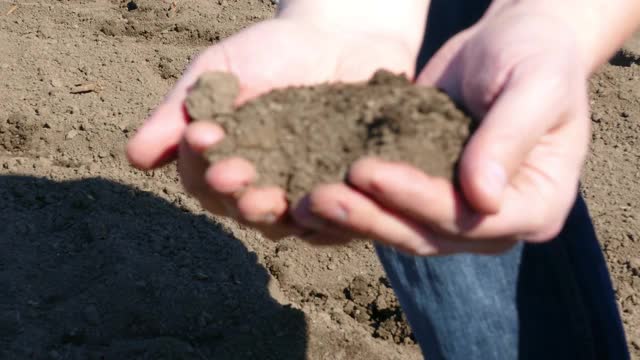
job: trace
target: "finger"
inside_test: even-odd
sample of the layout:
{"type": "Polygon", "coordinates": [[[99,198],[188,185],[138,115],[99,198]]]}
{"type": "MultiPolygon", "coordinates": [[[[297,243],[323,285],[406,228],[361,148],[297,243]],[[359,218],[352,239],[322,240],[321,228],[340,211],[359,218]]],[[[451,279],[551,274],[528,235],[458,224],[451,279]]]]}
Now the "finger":
{"type": "Polygon", "coordinates": [[[220,194],[239,197],[257,178],[257,174],[255,168],[250,162],[245,159],[237,157],[232,157],[220,161],[210,166],[206,172],[205,177],[207,183],[213,191],[220,194]]]}
{"type": "Polygon", "coordinates": [[[209,161],[201,155],[206,151],[220,141],[224,136],[222,128],[212,122],[206,121],[197,121],[189,125],[184,132],[184,137],[180,146],[178,168],[182,183],[187,191],[199,200],[201,206],[212,213],[231,216],[237,216],[236,200],[233,195],[217,193],[206,181],[206,177],[204,176],[210,167],[209,161]]]}
{"type": "MultiPolygon", "coordinates": [[[[542,228],[556,227],[551,225],[552,219],[561,218],[550,211],[549,207],[552,202],[548,199],[558,196],[539,192],[537,184],[546,180],[534,178],[539,175],[535,172],[526,171],[518,180],[518,184],[522,191],[510,188],[506,191],[504,204],[497,214],[489,215],[479,214],[469,208],[464,199],[450,182],[444,179],[430,177],[409,165],[385,162],[377,159],[368,158],[356,162],[349,171],[348,179],[350,184],[369,196],[385,208],[431,228],[442,237],[451,241],[492,242],[499,244],[508,244],[539,232],[542,228]]],[[[474,245],[468,244],[466,248],[474,245]]]]}
{"type": "Polygon", "coordinates": [[[224,131],[220,126],[210,121],[195,121],[187,126],[184,136],[186,142],[194,153],[202,155],[206,150],[214,146],[224,138],[224,131]]]}
{"type": "Polygon", "coordinates": [[[243,192],[237,202],[238,213],[240,221],[258,230],[267,238],[276,241],[286,237],[298,234],[302,232],[292,221],[289,216],[288,211],[289,204],[283,189],[276,187],[252,187],[243,192]]]}
{"type": "Polygon", "coordinates": [[[185,139],[179,144],[179,156],[177,164],[177,169],[182,183],[186,191],[197,198],[203,197],[209,194],[210,190],[203,178],[203,175],[210,164],[199,153],[195,152],[185,139]]]}
{"type": "Polygon", "coordinates": [[[316,216],[311,210],[311,200],[309,195],[305,195],[295,206],[290,212],[291,218],[298,226],[299,231],[293,235],[295,235],[314,245],[333,245],[346,243],[356,238],[360,235],[348,228],[336,224],[332,224],[327,220],[316,216]]]}
{"type": "Polygon", "coordinates": [[[458,69],[461,61],[460,52],[466,41],[473,35],[473,31],[465,31],[455,36],[445,43],[428,62],[417,78],[416,83],[419,85],[434,86],[444,91],[455,100],[461,102],[462,96],[460,89],[460,78],[458,69]]]}
{"type": "Polygon", "coordinates": [[[492,214],[499,211],[507,185],[533,147],[552,126],[558,126],[560,121],[565,117],[568,101],[562,80],[557,77],[544,76],[544,72],[538,67],[522,65],[510,75],[502,91],[477,129],[466,146],[461,159],[459,170],[459,181],[466,198],[474,209],[483,213],[492,214]]]}
{"type": "Polygon", "coordinates": [[[450,181],[442,178],[428,176],[421,171],[409,165],[398,163],[387,162],[377,158],[370,157],[358,160],[350,168],[346,180],[357,189],[370,196],[384,207],[418,222],[433,227],[442,233],[458,236],[477,225],[483,219],[481,215],[470,209],[450,181]]]}
{"type": "Polygon", "coordinates": [[[438,239],[424,228],[394,214],[388,212],[366,196],[344,184],[320,185],[309,194],[309,210],[312,215],[327,222],[324,229],[337,225],[356,233],[365,238],[375,239],[383,243],[407,252],[423,255],[434,255],[440,252],[438,239]]]}
{"type": "Polygon", "coordinates": [[[228,71],[224,53],[223,45],[217,45],[205,51],[191,64],[183,76],[161,104],[160,104],[127,145],[127,155],[131,164],[141,169],[151,169],[162,165],[174,158],[189,118],[184,108],[184,102],[188,90],[202,73],[206,71],[228,71]]]}
{"type": "Polygon", "coordinates": [[[452,238],[432,231],[428,228],[383,208],[367,197],[343,184],[321,186],[311,194],[311,202],[310,207],[313,214],[330,222],[330,228],[343,228],[360,233],[360,237],[373,239],[413,255],[425,256],[444,255],[465,252],[488,254],[498,253],[507,250],[515,242],[503,239],[493,239],[481,242],[475,241],[464,241],[458,238],[452,238]]]}
{"type": "Polygon", "coordinates": [[[258,188],[254,187],[246,190],[240,197],[237,204],[239,212],[243,220],[248,222],[268,225],[272,225],[285,220],[287,214],[288,204],[285,192],[281,188],[275,187],[264,187],[258,188]]]}
{"type": "Polygon", "coordinates": [[[199,153],[195,152],[188,143],[184,139],[179,146],[179,156],[177,164],[178,173],[185,190],[196,198],[200,203],[203,208],[215,214],[224,214],[226,213],[224,204],[222,202],[210,188],[205,181],[203,175],[210,164],[199,153]]]}

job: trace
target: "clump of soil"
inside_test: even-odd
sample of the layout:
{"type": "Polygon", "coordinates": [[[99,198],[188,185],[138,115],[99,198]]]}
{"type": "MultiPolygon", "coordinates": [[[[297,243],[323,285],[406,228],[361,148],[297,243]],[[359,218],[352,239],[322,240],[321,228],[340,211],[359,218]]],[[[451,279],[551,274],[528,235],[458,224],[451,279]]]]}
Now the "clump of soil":
{"type": "Polygon", "coordinates": [[[29,149],[33,140],[37,135],[38,129],[35,122],[30,119],[25,115],[21,113],[13,113],[7,117],[4,121],[0,120],[0,149],[2,149],[13,152],[25,151],[29,149]]]}
{"type": "Polygon", "coordinates": [[[377,283],[373,283],[362,276],[356,276],[344,291],[347,300],[344,306],[343,311],[360,323],[366,324],[372,327],[374,336],[386,340],[391,340],[398,344],[411,344],[415,342],[411,331],[403,313],[390,285],[386,278],[381,277],[377,283]]]}
{"type": "Polygon", "coordinates": [[[209,73],[202,76],[192,89],[186,101],[187,110],[193,119],[216,121],[228,133],[224,141],[208,152],[208,159],[213,162],[226,157],[239,156],[246,158],[257,166],[261,185],[276,185],[284,187],[294,203],[316,184],[342,181],[351,163],[364,156],[371,155],[394,161],[407,162],[434,176],[453,178],[455,165],[465,141],[469,135],[471,120],[442,92],[434,88],[415,86],[403,76],[379,70],[367,83],[349,84],[325,84],[276,90],[236,108],[232,105],[239,90],[238,80],[232,75],[223,73],[209,73]]]}

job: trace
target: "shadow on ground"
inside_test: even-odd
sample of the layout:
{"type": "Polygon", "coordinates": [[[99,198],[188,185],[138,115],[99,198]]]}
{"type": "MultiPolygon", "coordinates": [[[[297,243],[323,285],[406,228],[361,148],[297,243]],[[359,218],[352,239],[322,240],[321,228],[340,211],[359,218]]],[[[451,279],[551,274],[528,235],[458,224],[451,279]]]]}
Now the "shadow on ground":
{"type": "Polygon", "coordinates": [[[267,292],[268,273],[257,261],[256,255],[206,217],[190,214],[155,196],[106,180],[98,179],[64,182],[21,176],[0,176],[0,350],[0,358],[103,359],[303,359],[306,352],[306,325],[302,312],[276,303],[267,292]]]}

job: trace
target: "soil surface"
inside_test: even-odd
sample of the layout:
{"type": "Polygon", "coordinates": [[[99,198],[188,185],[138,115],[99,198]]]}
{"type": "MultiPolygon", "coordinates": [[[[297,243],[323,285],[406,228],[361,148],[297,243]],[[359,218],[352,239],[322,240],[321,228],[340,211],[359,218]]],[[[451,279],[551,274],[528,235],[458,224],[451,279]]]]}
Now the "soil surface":
{"type": "Polygon", "coordinates": [[[611,271],[631,350],[635,359],[640,359],[640,34],[637,34],[613,60],[591,79],[592,112],[591,116],[593,128],[591,150],[583,176],[582,189],[588,204],[611,271]],[[628,58],[627,62],[617,62],[621,58],[628,58]]]}
{"type": "MultiPolygon", "coordinates": [[[[273,16],[272,1],[244,0],[137,0],[137,8],[129,11],[128,1],[85,0],[46,2],[0,2],[0,125],[0,279],[0,358],[17,359],[420,359],[420,354],[370,244],[361,241],[341,248],[313,248],[292,238],[275,244],[231,221],[206,215],[181,189],[173,166],[147,173],[130,168],[122,152],[127,139],[178,78],[188,61],[206,46],[254,22],[273,16]]],[[[591,80],[593,148],[584,173],[583,186],[611,270],[633,354],[640,355],[640,126],[640,50],[637,37],[591,80]]]]}
{"type": "Polygon", "coordinates": [[[291,200],[295,203],[316,184],[339,182],[344,179],[349,166],[356,160],[365,156],[376,156],[392,161],[405,161],[432,175],[453,179],[455,166],[471,127],[471,119],[458,109],[447,95],[433,88],[414,86],[402,75],[379,71],[365,84],[332,84],[275,90],[233,110],[233,104],[239,89],[238,80],[231,74],[209,73],[202,76],[192,89],[185,103],[190,116],[195,119],[210,119],[220,124],[227,134],[223,142],[208,152],[211,162],[230,156],[240,156],[256,164],[260,185],[279,185],[286,190],[291,200]]]}

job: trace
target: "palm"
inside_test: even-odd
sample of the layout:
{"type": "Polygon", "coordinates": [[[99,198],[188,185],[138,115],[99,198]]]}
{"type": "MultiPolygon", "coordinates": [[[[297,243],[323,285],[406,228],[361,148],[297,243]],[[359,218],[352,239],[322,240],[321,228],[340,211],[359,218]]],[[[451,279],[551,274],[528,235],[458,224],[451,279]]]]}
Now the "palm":
{"type": "Polygon", "coordinates": [[[227,159],[211,166],[201,156],[202,151],[218,142],[224,136],[221,129],[209,123],[197,122],[190,125],[182,107],[188,90],[201,74],[207,71],[221,71],[233,73],[240,81],[241,91],[237,100],[240,103],[275,88],[338,81],[346,82],[365,80],[380,68],[413,76],[414,55],[399,40],[360,33],[344,34],[282,19],[276,19],[255,25],[204,51],[190,66],[182,78],[129,145],[128,153],[132,163],[142,168],[152,168],[172,159],[178,149],[178,169],[186,189],[200,200],[204,208],[214,213],[233,215],[256,226],[262,223],[269,223],[262,230],[277,230],[275,237],[291,230],[290,226],[272,226],[274,221],[280,224],[285,221],[288,205],[282,189],[254,189],[251,185],[255,177],[255,168],[242,159],[227,159]]]}
{"type": "Polygon", "coordinates": [[[462,188],[472,206],[479,210],[498,213],[488,217],[508,224],[507,218],[513,219],[509,227],[528,230],[520,234],[532,240],[546,240],[558,231],[575,197],[579,174],[587,150],[589,127],[586,117],[588,110],[584,72],[575,56],[572,40],[565,29],[550,30],[560,26],[551,20],[536,18],[530,15],[523,17],[515,15],[486,26],[479,25],[458,35],[441,50],[420,76],[419,82],[436,84],[455,96],[471,110],[477,118],[484,118],[476,134],[465,150],[460,169],[462,188]],[[479,174],[489,160],[504,164],[509,180],[500,199],[484,191],[479,174]],[[547,26],[544,32],[538,31],[542,23],[547,26]],[[526,218],[508,214],[529,214],[526,218]]]}
{"type": "Polygon", "coordinates": [[[290,20],[274,19],[253,26],[205,50],[189,67],[183,76],[128,146],[128,154],[132,163],[138,167],[148,169],[162,164],[170,158],[179,142],[187,123],[182,107],[188,89],[204,71],[230,71],[239,77],[242,87],[239,102],[274,88],[331,81],[351,81],[364,80],[379,68],[384,68],[411,76],[413,72],[413,57],[400,41],[355,33],[346,35],[296,23],[290,20]]]}
{"type": "Polygon", "coordinates": [[[586,154],[589,129],[585,76],[587,72],[574,50],[576,40],[554,20],[516,11],[495,13],[449,41],[433,58],[419,77],[418,83],[440,87],[469,109],[481,122],[466,146],[460,162],[459,177],[462,193],[447,180],[431,177],[405,164],[389,163],[376,159],[364,159],[353,165],[349,172],[348,185],[338,184],[318,188],[310,194],[312,218],[300,210],[298,220],[322,231],[334,227],[421,255],[473,252],[481,253],[503,251],[517,240],[548,241],[558,233],[575,197],[581,167],[586,154]],[[328,225],[308,219],[323,218],[328,225]]]}
{"type": "Polygon", "coordinates": [[[344,35],[294,23],[290,21],[277,19],[261,23],[235,35],[207,51],[201,56],[202,70],[220,70],[215,58],[223,54],[226,62],[224,70],[235,73],[239,78],[244,90],[240,100],[245,99],[275,88],[296,85],[307,85],[330,81],[360,81],[370,77],[378,68],[384,68],[411,76],[413,71],[412,57],[398,42],[390,40],[386,41],[366,34],[344,35]],[[207,60],[212,57],[213,64],[207,60]]]}

